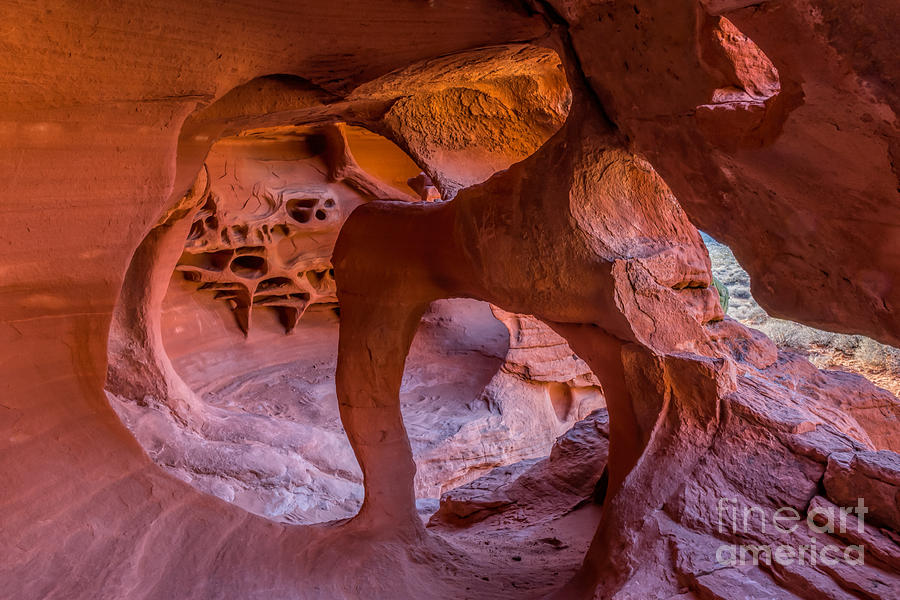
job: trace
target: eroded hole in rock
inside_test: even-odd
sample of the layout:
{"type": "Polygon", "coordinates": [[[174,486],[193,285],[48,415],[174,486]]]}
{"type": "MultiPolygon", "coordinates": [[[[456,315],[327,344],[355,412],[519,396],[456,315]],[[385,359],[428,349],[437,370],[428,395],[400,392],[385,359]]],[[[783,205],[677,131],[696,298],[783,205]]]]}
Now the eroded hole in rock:
{"type": "Polygon", "coordinates": [[[548,391],[553,409],[558,419],[564,422],[572,410],[574,400],[571,388],[565,385],[559,384],[554,382],[548,385],[548,391]]]}
{"type": "Polygon", "coordinates": [[[275,278],[267,279],[259,283],[257,287],[257,291],[263,291],[277,289],[292,285],[292,280],[285,277],[277,277],[275,278]]]}
{"type": "MultiPolygon", "coordinates": [[[[151,367],[139,376],[159,397],[132,398],[111,376],[110,394],[121,416],[158,463],[202,490],[276,521],[311,523],[353,516],[362,501],[361,473],[339,420],[334,379],[340,318],[330,254],[342,222],[357,205],[371,200],[370,185],[392,186],[405,201],[419,200],[404,183],[421,176],[419,168],[391,143],[362,129],[339,126],[349,157],[358,143],[366,156],[392,156],[378,167],[380,179],[360,171],[369,181],[365,185],[337,176],[318,133],[302,128],[256,131],[217,143],[204,163],[205,183],[192,192],[203,195],[186,214],[180,254],[158,317],[162,346],[146,348],[151,367]],[[315,140],[303,147],[305,133],[315,140]],[[282,154],[288,137],[291,152],[282,154]]],[[[440,495],[511,463],[516,473],[547,456],[557,439],[580,420],[606,406],[600,386],[588,368],[553,330],[530,316],[510,314],[481,301],[460,299],[436,301],[422,320],[408,358],[401,391],[402,413],[418,467],[415,489],[423,515],[435,512],[440,495]]]]}
{"type": "Polygon", "coordinates": [[[186,274],[199,275],[202,271],[222,272],[227,268],[234,255],[234,251],[230,249],[216,251],[193,253],[184,257],[181,262],[182,269],[186,274]]]}
{"type": "Polygon", "coordinates": [[[880,343],[861,335],[848,335],[826,331],[788,320],[771,317],[752,297],[749,273],[743,270],[730,249],[704,232],[703,239],[708,248],[717,285],[721,286],[720,299],[728,315],[746,325],[763,332],[776,343],[779,348],[804,354],[817,368],[857,373],[865,377],[878,386],[900,397],[900,349],[880,343]]]}
{"type": "Polygon", "coordinates": [[[332,125],[324,127],[281,127],[250,131],[218,142],[208,156],[205,167],[209,173],[209,189],[201,207],[192,213],[192,226],[176,269],[193,281],[203,282],[203,290],[213,291],[216,298],[227,302],[240,329],[247,333],[252,326],[253,306],[275,310],[286,331],[291,331],[310,305],[336,303],[334,280],[329,274],[331,249],[342,222],[358,204],[372,200],[373,189],[383,188],[380,193],[411,201],[415,198],[403,182],[408,174],[420,170],[401,150],[386,140],[361,128],[332,125]],[[367,175],[356,167],[357,173],[347,175],[348,160],[356,164],[350,147],[357,145],[390,159],[394,171],[382,170],[384,181],[367,175]]]}
{"type": "Polygon", "coordinates": [[[318,199],[292,199],[287,206],[287,210],[292,219],[302,224],[308,223],[313,209],[318,203],[318,199]]]}
{"type": "Polygon", "coordinates": [[[230,267],[233,273],[244,278],[256,279],[265,275],[267,271],[267,266],[265,258],[258,256],[250,255],[236,256],[232,261],[230,267]]]}
{"type": "MultiPolygon", "coordinates": [[[[272,519],[294,522],[313,522],[353,516],[362,500],[361,474],[340,423],[334,385],[334,372],[337,356],[338,317],[324,306],[308,309],[291,336],[285,336],[280,322],[268,313],[258,315],[246,340],[230,321],[228,307],[196,293],[191,283],[175,275],[169,287],[162,315],[165,345],[176,371],[204,402],[235,422],[266,423],[264,432],[255,431],[254,462],[242,457],[225,474],[202,471],[201,465],[181,464],[178,469],[197,486],[272,519]]],[[[440,495],[481,476],[499,466],[526,461],[527,465],[548,454],[555,439],[591,412],[604,406],[603,396],[588,370],[550,330],[531,318],[502,314],[481,301],[461,300],[437,301],[422,321],[408,358],[400,395],[404,419],[417,464],[416,491],[423,514],[435,511],[440,495]],[[528,333],[512,346],[505,320],[527,321],[528,333]],[[552,393],[569,388],[568,398],[578,398],[564,415],[557,412],[552,393]]],[[[231,452],[245,453],[251,439],[231,443],[231,452]]],[[[222,456],[228,456],[230,445],[220,440],[222,456]]]]}

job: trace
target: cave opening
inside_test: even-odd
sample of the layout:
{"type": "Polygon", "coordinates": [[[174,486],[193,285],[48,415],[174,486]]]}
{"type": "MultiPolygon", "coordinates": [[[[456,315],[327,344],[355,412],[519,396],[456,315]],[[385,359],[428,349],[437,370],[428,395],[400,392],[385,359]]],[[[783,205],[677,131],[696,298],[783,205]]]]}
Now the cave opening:
{"type": "MultiPolygon", "coordinates": [[[[361,472],[341,426],[333,384],[340,313],[329,255],[342,223],[358,204],[386,196],[408,202],[439,202],[438,184],[451,196],[457,184],[489,176],[482,161],[464,157],[464,148],[444,145],[445,161],[430,160],[436,184],[402,148],[365,128],[339,122],[315,125],[250,128],[220,139],[210,148],[194,186],[149,238],[182,238],[175,268],[168,278],[137,254],[137,282],[154,281],[159,315],[136,302],[112,330],[108,396],[124,421],[158,464],[201,490],[278,522],[310,524],[347,518],[357,513],[363,493],[361,472]]],[[[405,426],[417,457],[416,493],[423,519],[438,511],[440,496],[507,465],[529,466],[549,454],[558,438],[605,404],[601,388],[588,368],[550,328],[531,317],[508,313],[481,301],[461,298],[435,301],[422,319],[407,363],[401,394],[405,426]]],[[[557,66],[544,64],[553,53],[516,50],[539,63],[539,75],[551,74],[549,83],[532,74],[543,97],[527,97],[527,111],[542,111],[560,124],[570,103],[557,66]]],[[[528,137],[491,167],[492,171],[536,147],[553,132],[545,117],[533,130],[509,132],[506,113],[485,117],[500,135],[528,137]]],[[[175,251],[170,239],[167,247],[149,245],[148,262],[175,251]]],[[[491,154],[484,140],[469,140],[470,152],[491,154]]],[[[421,162],[434,148],[407,143],[421,162]]],[[[502,77],[521,77],[519,70],[502,77]]]]}
{"type": "Polygon", "coordinates": [[[816,328],[798,322],[769,315],[753,296],[750,276],[741,266],[731,249],[708,234],[702,232],[703,240],[709,252],[713,274],[727,292],[723,297],[723,308],[728,316],[763,333],[773,341],[780,349],[801,354],[818,368],[859,374],[878,386],[896,395],[900,395],[900,349],[884,344],[865,336],[839,333],[816,328]]]}
{"type": "MultiPolygon", "coordinates": [[[[168,281],[159,319],[162,373],[189,388],[175,391],[191,407],[183,412],[149,410],[111,384],[110,396],[125,421],[155,460],[175,475],[206,492],[278,522],[310,524],[348,518],[357,513],[363,496],[362,475],[339,420],[334,378],[340,317],[329,254],[343,219],[363,200],[357,187],[328,180],[329,167],[320,154],[297,150],[304,134],[316,135],[315,129],[277,129],[222,140],[211,149],[193,193],[205,193],[181,219],[190,223],[177,264],[168,281]],[[330,228],[322,229],[307,214],[318,205],[336,215],[330,228]],[[271,146],[283,146],[288,135],[293,145],[285,161],[271,146]]],[[[438,511],[441,496],[503,466],[518,464],[520,470],[547,456],[558,437],[605,404],[600,386],[588,368],[550,328],[530,316],[510,314],[482,301],[461,298],[436,301],[423,317],[407,360],[401,392],[404,421],[417,461],[416,494],[423,519],[438,511]]],[[[399,186],[421,171],[397,146],[361,128],[341,126],[350,155],[389,157],[377,164],[382,184],[399,186]]],[[[451,509],[438,517],[438,523],[459,518],[451,509]]],[[[417,200],[406,187],[407,201],[417,200]]]]}

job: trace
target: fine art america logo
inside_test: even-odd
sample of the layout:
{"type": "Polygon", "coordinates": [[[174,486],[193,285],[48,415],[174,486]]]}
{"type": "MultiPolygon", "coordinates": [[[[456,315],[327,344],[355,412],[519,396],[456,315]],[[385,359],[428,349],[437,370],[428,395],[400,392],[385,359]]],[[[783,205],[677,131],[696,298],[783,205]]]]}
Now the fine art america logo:
{"type": "Polygon", "coordinates": [[[810,534],[806,543],[800,544],[783,543],[767,544],[724,544],[718,548],[715,557],[718,564],[729,567],[746,565],[775,564],[784,566],[797,565],[815,566],[819,564],[834,566],[840,563],[853,566],[864,564],[864,545],[846,545],[822,544],[815,534],[836,534],[841,537],[857,537],[852,534],[864,534],[864,517],[868,511],[862,498],[858,498],[857,505],[850,507],[839,507],[815,506],[810,509],[805,518],[793,507],[783,507],[769,513],[760,506],[742,504],[735,498],[720,498],[718,502],[718,533],[728,535],[742,535],[752,538],[778,537],[791,534],[801,527],[807,527],[810,534]]]}

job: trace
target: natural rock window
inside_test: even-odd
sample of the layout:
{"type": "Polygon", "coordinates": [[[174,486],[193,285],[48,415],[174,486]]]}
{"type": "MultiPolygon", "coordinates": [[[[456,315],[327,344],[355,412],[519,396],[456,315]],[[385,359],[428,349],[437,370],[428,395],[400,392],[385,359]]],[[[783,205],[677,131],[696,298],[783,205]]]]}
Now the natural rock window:
{"type": "MultiPolygon", "coordinates": [[[[192,192],[181,203],[177,217],[159,227],[184,230],[183,246],[157,318],[160,339],[144,348],[144,365],[127,365],[115,348],[134,348],[143,325],[114,335],[109,395],[121,416],[158,463],[202,490],[274,520],[304,524],[354,516],[363,498],[362,475],[342,429],[333,386],[340,312],[330,255],[342,224],[357,206],[385,196],[406,202],[435,201],[433,183],[401,149],[365,129],[338,123],[315,126],[254,129],[220,140],[210,150],[192,192]],[[133,368],[139,370],[150,389],[164,392],[151,400],[145,390],[135,393],[133,368]]],[[[547,455],[555,439],[578,421],[605,404],[598,381],[558,335],[534,318],[512,314],[478,301],[459,299],[436,301],[423,319],[407,364],[401,395],[405,422],[418,465],[416,492],[423,515],[435,511],[440,494],[476,478],[495,467],[547,455]]],[[[437,163],[442,173],[463,173],[458,165],[437,163]]],[[[503,129],[506,112],[490,126],[503,129]]],[[[540,127],[529,136],[548,135],[540,127]]],[[[518,143],[536,145],[533,138],[518,143]]]]}
{"type": "Polygon", "coordinates": [[[770,317],[752,296],[750,276],[741,267],[731,250],[727,246],[704,234],[704,242],[709,250],[713,273],[728,291],[729,307],[727,314],[742,323],[764,333],[783,350],[803,353],[817,368],[851,372],[861,374],[878,386],[896,395],[900,395],[900,349],[880,343],[865,336],[841,334],[814,328],[793,321],[770,317]]]}

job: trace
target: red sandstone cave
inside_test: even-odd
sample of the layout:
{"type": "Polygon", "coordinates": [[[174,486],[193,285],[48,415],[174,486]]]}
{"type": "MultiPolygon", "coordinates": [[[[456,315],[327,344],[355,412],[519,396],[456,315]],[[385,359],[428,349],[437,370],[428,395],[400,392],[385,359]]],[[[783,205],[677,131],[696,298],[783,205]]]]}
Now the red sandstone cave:
{"type": "Polygon", "coordinates": [[[891,0],[386,0],[73,3],[12,1],[3,7],[0,31],[0,254],[0,598],[13,600],[400,599],[708,600],[900,598],[900,97],[900,5],[891,0]]]}

